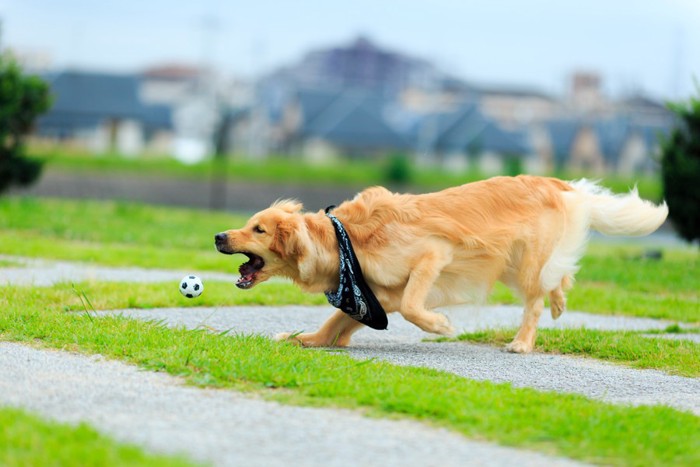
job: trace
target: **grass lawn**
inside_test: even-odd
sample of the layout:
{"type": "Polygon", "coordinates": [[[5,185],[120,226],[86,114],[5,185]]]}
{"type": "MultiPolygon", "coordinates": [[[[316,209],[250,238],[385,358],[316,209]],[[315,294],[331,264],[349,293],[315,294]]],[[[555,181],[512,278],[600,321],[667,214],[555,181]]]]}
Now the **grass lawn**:
{"type": "MultiPolygon", "coordinates": [[[[587,329],[538,329],[534,352],[586,356],[624,364],[636,368],[655,369],[683,376],[700,377],[700,344],[684,340],[654,339],[642,336],[648,332],[630,331],[602,331],[587,329]]],[[[454,340],[488,344],[502,346],[511,341],[518,329],[494,329],[463,334],[454,339],[438,339],[438,341],[449,341],[454,340]]]]}
{"type": "Polygon", "coordinates": [[[198,465],[179,457],[146,454],[139,448],[114,441],[100,434],[85,424],[74,426],[44,420],[20,410],[0,407],[0,465],[7,467],[42,466],[120,466],[169,467],[198,465]]]}
{"type": "MultiPolygon", "coordinates": [[[[266,282],[244,292],[239,291],[232,283],[216,281],[206,281],[205,292],[195,299],[184,298],[180,293],[172,293],[177,289],[178,283],[108,283],[94,282],[87,284],[57,284],[55,290],[63,290],[72,295],[87,297],[90,302],[86,307],[90,310],[90,303],[96,310],[138,308],[142,309],[172,307],[200,307],[270,305],[307,305],[311,306],[328,304],[323,294],[308,294],[301,292],[299,288],[288,283],[280,282],[266,282]]],[[[79,311],[84,309],[83,303],[70,300],[64,301],[66,311],[79,311]]]]}
{"type": "MultiPolygon", "coordinates": [[[[288,343],[276,343],[260,336],[187,330],[113,316],[97,319],[86,313],[67,312],[83,306],[72,288],[64,284],[51,287],[3,287],[0,296],[0,339],[103,355],[124,360],[149,369],[181,376],[195,385],[254,391],[264,397],[287,403],[354,408],[379,416],[403,416],[446,427],[470,437],[611,465],[697,465],[700,461],[700,417],[665,407],[630,407],[608,404],[573,395],[548,393],[501,384],[474,381],[431,369],[401,367],[378,361],[357,361],[344,354],[315,349],[304,349],[288,343]]],[[[85,291],[95,308],[112,307],[123,302],[124,289],[131,288],[132,284],[78,284],[75,289],[85,291]]]]}
{"type": "MultiPolygon", "coordinates": [[[[246,219],[235,215],[194,210],[166,208],[117,202],[49,200],[26,198],[1,198],[0,203],[0,254],[4,254],[83,261],[115,266],[133,266],[200,271],[236,272],[242,255],[231,257],[215,253],[212,235],[228,228],[240,227],[246,219]]],[[[568,293],[568,308],[595,313],[653,317],[700,324],[700,253],[695,249],[679,247],[664,248],[662,261],[639,259],[643,247],[592,244],[583,259],[574,289],[568,293]]],[[[515,298],[504,286],[495,288],[491,301],[495,303],[518,303],[515,298]]]]}
{"type": "MultiPolygon", "coordinates": [[[[645,248],[637,246],[624,246],[595,243],[590,245],[586,254],[580,262],[581,268],[577,275],[573,289],[567,293],[567,309],[607,315],[623,315],[671,320],[692,323],[700,323],[700,252],[691,248],[663,248],[663,259],[659,261],[640,258],[645,248]]],[[[506,287],[498,284],[491,298],[492,303],[514,304],[520,302],[506,287]]]]}
{"type": "MultiPolygon", "coordinates": [[[[325,304],[324,297],[304,294],[288,283],[267,283],[245,293],[236,293],[233,284],[208,281],[206,293],[195,302],[174,293],[174,284],[61,284],[51,287],[0,287],[0,339],[106,355],[140,365],[145,368],[183,376],[193,384],[255,391],[267,397],[289,403],[359,408],[371,414],[411,417],[449,428],[475,438],[607,464],[628,465],[697,465],[700,461],[700,418],[664,407],[623,407],[592,401],[580,396],[546,393],[499,384],[472,381],[429,369],[398,367],[378,361],[357,362],[346,355],[276,343],[261,337],[168,328],[115,316],[96,319],[88,313],[74,313],[88,306],[99,309],[248,304],[325,304]],[[90,305],[81,301],[80,296],[89,297],[90,305]]],[[[215,253],[212,244],[213,233],[240,226],[245,219],[233,215],[119,203],[4,198],[0,200],[0,254],[67,259],[113,265],[233,272],[240,260],[215,253]]],[[[660,262],[638,260],[639,249],[595,245],[585,262],[569,302],[585,304],[582,309],[603,313],[647,315],[698,323],[698,251],[668,248],[660,262]],[[674,300],[674,306],[666,308],[663,298],[674,300]],[[589,294],[576,298],[578,288],[589,294]]],[[[495,295],[495,300],[511,301],[509,294],[500,288],[495,295]]],[[[672,347],[658,347],[650,351],[660,355],[672,347]]]]}

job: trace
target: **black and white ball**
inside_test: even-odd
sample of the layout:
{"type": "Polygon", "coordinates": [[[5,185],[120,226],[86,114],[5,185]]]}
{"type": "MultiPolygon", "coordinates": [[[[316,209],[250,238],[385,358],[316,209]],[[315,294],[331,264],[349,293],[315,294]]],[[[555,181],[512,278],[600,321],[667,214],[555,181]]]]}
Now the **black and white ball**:
{"type": "Polygon", "coordinates": [[[180,282],[179,290],[182,295],[188,298],[193,298],[197,297],[201,295],[204,289],[203,284],[200,278],[194,275],[188,275],[183,278],[180,282]]]}

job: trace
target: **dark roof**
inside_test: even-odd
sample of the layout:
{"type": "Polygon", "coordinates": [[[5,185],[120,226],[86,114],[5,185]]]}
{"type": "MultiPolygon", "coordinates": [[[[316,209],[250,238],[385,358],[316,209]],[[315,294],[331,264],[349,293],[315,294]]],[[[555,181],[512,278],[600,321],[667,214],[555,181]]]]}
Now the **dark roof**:
{"type": "Polygon", "coordinates": [[[582,122],[577,119],[562,119],[548,122],[546,126],[549,133],[553,153],[555,162],[560,163],[566,161],[569,157],[573,143],[582,126],[582,122]]]}
{"type": "Polygon", "coordinates": [[[146,127],[154,128],[169,129],[173,129],[172,108],[166,105],[150,105],[143,107],[142,117],[142,121],[146,127]]]}
{"type": "Polygon", "coordinates": [[[620,117],[596,121],[592,126],[597,136],[600,149],[606,160],[614,165],[616,165],[627,141],[634,133],[638,133],[640,128],[632,123],[632,121],[628,118],[620,116],[620,117]]]}
{"type": "Polygon", "coordinates": [[[617,116],[612,118],[591,120],[573,119],[551,121],[547,125],[556,162],[563,162],[569,157],[575,138],[583,128],[590,128],[594,133],[598,141],[600,151],[607,162],[613,165],[617,165],[625,145],[632,136],[637,135],[641,137],[646,147],[650,149],[656,147],[659,135],[668,134],[669,126],[643,124],[628,116],[617,116]]]}
{"type": "Polygon", "coordinates": [[[494,121],[484,116],[475,104],[471,103],[466,105],[455,112],[434,114],[426,116],[419,125],[415,134],[420,144],[427,147],[422,149],[432,149],[444,152],[454,152],[491,151],[502,154],[526,154],[530,152],[531,148],[525,133],[504,130],[494,121]]]}
{"type": "Polygon", "coordinates": [[[318,137],[345,148],[354,149],[370,149],[406,148],[411,145],[404,136],[390,125],[385,116],[385,110],[390,103],[377,94],[361,90],[348,90],[339,92],[305,90],[298,93],[302,116],[301,137],[318,137]]]}
{"type": "Polygon", "coordinates": [[[620,117],[597,122],[595,128],[597,133],[603,154],[607,160],[616,164],[624,148],[625,143],[633,136],[637,136],[641,138],[645,146],[651,151],[657,145],[659,136],[667,134],[671,130],[667,127],[656,125],[641,124],[630,118],[620,117]]]}
{"type": "Polygon", "coordinates": [[[651,110],[655,110],[660,112],[669,111],[664,104],[652,98],[642,94],[636,94],[622,99],[621,103],[626,106],[638,108],[643,108],[651,110]]]}
{"type": "Polygon", "coordinates": [[[340,90],[322,89],[300,89],[297,94],[298,101],[302,114],[302,119],[306,122],[312,121],[325,110],[339,97],[342,92],[340,90]]]}
{"type": "Polygon", "coordinates": [[[75,71],[67,71],[59,73],[46,75],[45,79],[49,82],[53,100],[53,104],[49,112],[40,118],[38,123],[40,130],[49,128],[63,130],[96,126],[108,119],[132,119],[140,121],[148,128],[172,128],[172,109],[163,105],[146,105],[141,101],[139,93],[140,77],[133,75],[128,75],[75,71]]]}
{"type": "Polygon", "coordinates": [[[143,110],[138,94],[139,80],[135,75],[117,75],[101,73],[75,72],[65,72],[56,76],[50,83],[54,100],[52,110],[56,112],[63,112],[106,115],[118,117],[140,117],[143,110]]]}

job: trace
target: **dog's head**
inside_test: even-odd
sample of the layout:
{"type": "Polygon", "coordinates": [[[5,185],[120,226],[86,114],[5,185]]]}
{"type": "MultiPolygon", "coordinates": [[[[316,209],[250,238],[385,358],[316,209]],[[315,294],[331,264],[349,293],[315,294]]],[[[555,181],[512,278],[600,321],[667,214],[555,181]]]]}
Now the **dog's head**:
{"type": "Polygon", "coordinates": [[[294,201],[287,200],[277,202],[269,208],[259,212],[251,217],[243,228],[238,230],[228,230],[215,235],[215,245],[218,251],[224,254],[243,254],[250,259],[239,267],[241,276],[236,284],[238,288],[247,289],[276,275],[299,277],[305,273],[299,268],[303,258],[307,255],[310,241],[303,217],[300,213],[303,205],[294,201]]]}

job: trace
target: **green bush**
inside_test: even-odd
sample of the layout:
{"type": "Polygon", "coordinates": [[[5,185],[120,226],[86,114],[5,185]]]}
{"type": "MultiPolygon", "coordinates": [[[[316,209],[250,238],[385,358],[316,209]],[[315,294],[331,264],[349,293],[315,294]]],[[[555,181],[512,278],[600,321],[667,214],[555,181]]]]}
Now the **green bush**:
{"type": "Polygon", "coordinates": [[[669,207],[669,215],[677,231],[682,237],[690,242],[700,239],[700,96],[692,97],[686,102],[669,104],[669,108],[678,116],[678,123],[668,138],[662,138],[661,143],[663,193],[669,207]]]}
{"type": "Polygon", "coordinates": [[[522,156],[512,154],[505,157],[503,171],[505,175],[516,176],[524,173],[522,158],[522,156]]]}
{"type": "Polygon", "coordinates": [[[405,154],[394,154],[389,157],[385,173],[385,178],[388,183],[399,185],[406,185],[412,181],[412,171],[411,162],[405,154]]]}
{"type": "Polygon", "coordinates": [[[50,105],[48,85],[38,77],[25,75],[18,64],[8,56],[0,56],[0,194],[14,185],[28,185],[35,181],[41,173],[41,162],[35,159],[27,158],[24,154],[24,139],[31,129],[37,117],[48,109],[50,105]]]}

